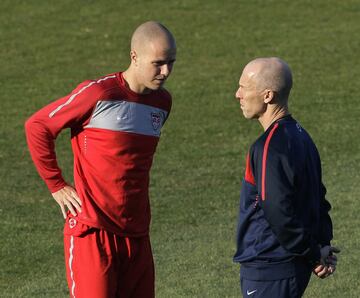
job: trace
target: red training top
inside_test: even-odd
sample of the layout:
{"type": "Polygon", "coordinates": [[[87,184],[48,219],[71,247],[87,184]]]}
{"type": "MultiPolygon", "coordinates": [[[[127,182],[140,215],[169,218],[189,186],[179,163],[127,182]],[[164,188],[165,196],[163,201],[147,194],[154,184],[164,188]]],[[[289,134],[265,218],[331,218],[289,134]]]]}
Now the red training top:
{"type": "Polygon", "coordinates": [[[148,190],[149,182],[149,173],[162,127],[169,114],[171,107],[171,96],[164,88],[145,95],[138,94],[127,88],[121,73],[115,73],[99,79],[82,83],[69,95],[49,104],[30,117],[25,124],[28,145],[33,160],[40,175],[43,179],[51,192],[56,192],[66,185],[56,160],[54,141],[60,131],[66,128],[71,128],[71,140],[74,157],[74,174],[75,188],[82,202],[82,212],[75,217],[78,221],[93,227],[104,229],[119,235],[136,237],[148,234],[150,221],[150,210],[148,190]]]}

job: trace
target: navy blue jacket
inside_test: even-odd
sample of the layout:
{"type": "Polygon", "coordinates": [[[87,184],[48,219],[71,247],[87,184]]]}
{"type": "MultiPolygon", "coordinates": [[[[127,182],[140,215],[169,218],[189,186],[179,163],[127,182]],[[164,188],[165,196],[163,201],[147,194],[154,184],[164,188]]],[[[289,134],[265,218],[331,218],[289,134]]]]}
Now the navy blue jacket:
{"type": "Polygon", "coordinates": [[[319,154],[316,147],[308,133],[289,115],[273,123],[265,132],[251,147],[247,157],[245,175],[241,190],[239,219],[237,233],[237,250],[233,261],[242,263],[242,275],[253,275],[261,269],[259,278],[270,273],[276,278],[285,278],[294,274],[294,264],[302,263],[313,264],[320,260],[320,246],[329,245],[332,238],[332,223],[328,213],[331,207],[325,198],[326,190],[322,182],[321,164],[319,154]],[[280,270],[279,274],[274,274],[274,270],[265,270],[269,268],[274,268],[275,264],[280,270]]]}

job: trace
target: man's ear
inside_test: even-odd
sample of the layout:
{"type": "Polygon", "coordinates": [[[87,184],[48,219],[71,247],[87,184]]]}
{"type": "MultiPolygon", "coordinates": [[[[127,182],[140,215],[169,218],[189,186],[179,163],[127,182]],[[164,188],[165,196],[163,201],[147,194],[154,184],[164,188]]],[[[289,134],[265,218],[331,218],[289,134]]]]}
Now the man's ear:
{"type": "Polygon", "coordinates": [[[264,92],[264,103],[268,104],[269,103],[270,103],[274,100],[275,96],[275,92],[269,89],[266,89],[264,92]]]}
{"type": "Polygon", "coordinates": [[[132,63],[136,64],[137,62],[137,55],[136,51],[132,50],[130,51],[130,55],[131,63],[132,63]]]}

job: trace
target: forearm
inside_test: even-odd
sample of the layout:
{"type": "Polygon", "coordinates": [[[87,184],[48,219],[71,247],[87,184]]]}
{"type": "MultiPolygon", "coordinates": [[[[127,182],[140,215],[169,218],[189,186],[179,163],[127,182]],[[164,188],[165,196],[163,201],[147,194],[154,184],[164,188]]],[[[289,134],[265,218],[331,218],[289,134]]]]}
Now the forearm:
{"type": "MultiPolygon", "coordinates": [[[[272,206],[269,208],[265,207],[264,212],[266,219],[279,242],[285,249],[295,255],[305,257],[311,262],[316,262],[320,260],[320,248],[317,242],[306,229],[294,213],[290,212],[291,208],[284,208],[284,202],[282,206],[272,206]]],[[[273,201],[273,205],[277,203],[273,201]]]]}
{"type": "Polygon", "coordinates": [[[320,230],[319,235],[320,239],[319,239],[321,246],[330,245],[330,242],[333,238],[333,227],[331,218],[329,214],[329,213],[331,209],[331,204],[327,201],[325,196],[326,194],[326,189],[324,185],[322,184],[321,206],[320,207],[320,230]]]}

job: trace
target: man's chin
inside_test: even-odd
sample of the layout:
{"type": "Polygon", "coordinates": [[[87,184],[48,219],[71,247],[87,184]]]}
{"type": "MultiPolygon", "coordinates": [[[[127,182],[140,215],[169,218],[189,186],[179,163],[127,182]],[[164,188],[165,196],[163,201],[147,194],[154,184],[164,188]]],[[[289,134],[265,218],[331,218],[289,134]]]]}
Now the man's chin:
{"type": "Polygon", "coordinates": [[[252,117],[248,117],[250,116],[243,110],[242,109],[242,113],[244,117],[244,118],[249,119],[252,117]]]}
{"type": "Polygon", "coordinates": [[[251,115],[244,113],[243,114],[244,118],[249,120],[250,119],[256,119],[259,118],[253,115],[251,115]]]}
{"type": "Polygon", "coordinates": [[[164,84],[164,82],[160,83],[151,84],[151,86],[147,87],[150,89],[154,91],[159,90],[164,84]]]}

